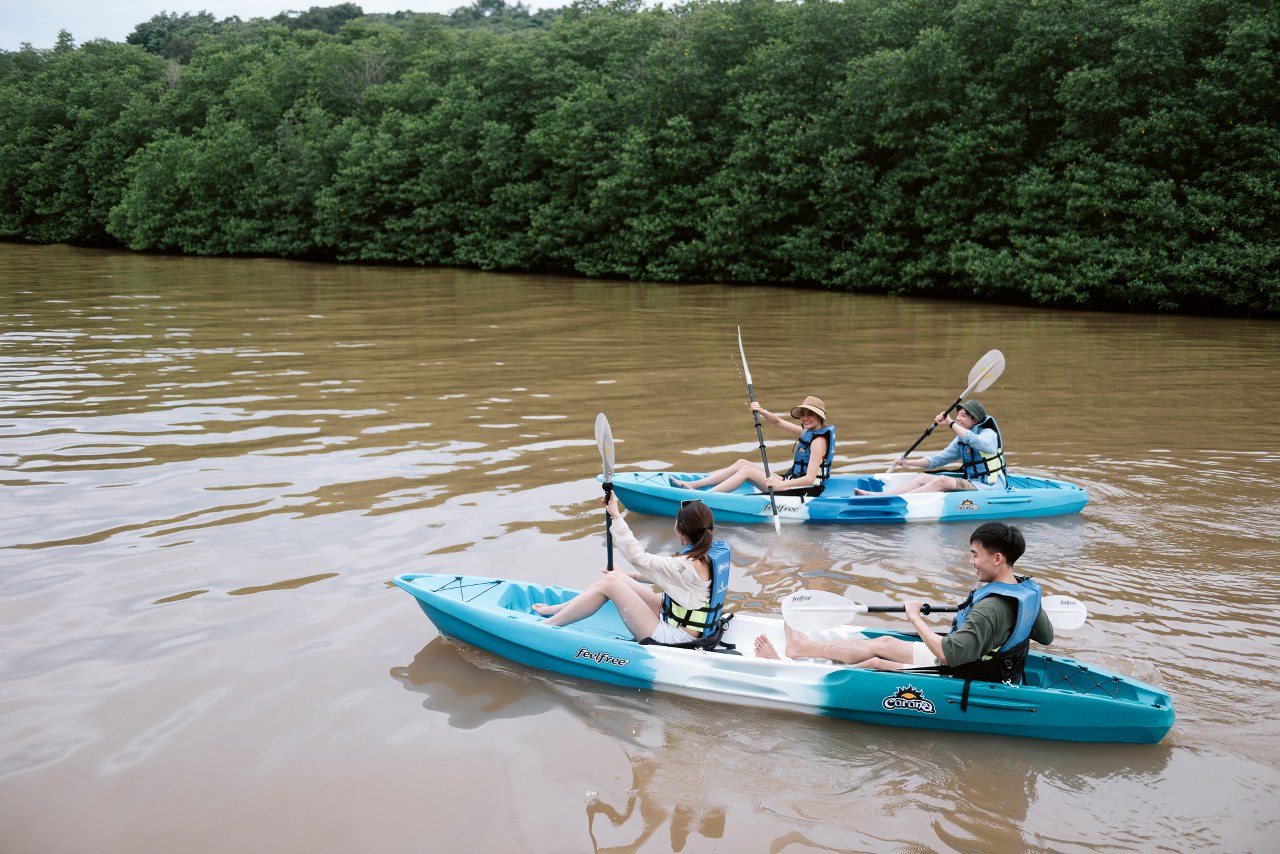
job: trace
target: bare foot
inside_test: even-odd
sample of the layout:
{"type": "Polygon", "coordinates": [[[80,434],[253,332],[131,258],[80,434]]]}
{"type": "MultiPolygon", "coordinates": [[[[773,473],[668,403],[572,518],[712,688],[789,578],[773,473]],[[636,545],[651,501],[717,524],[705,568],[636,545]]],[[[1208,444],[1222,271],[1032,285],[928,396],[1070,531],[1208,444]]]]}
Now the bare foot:
{"type": "Polygon", "coordinates": [[[788,658],[798,658],[811,657],[813,653],[806,651],[805,646],[810,640],[807,636],[794,630],[788,625],[784,625],[784,631],[786,639],[786,654],[788,658]]]}
{"type": "Polygon", "coordinates": [[[678,479],[672,476],[668,476],[668,481],[670,486],[678,488],[688,489],[692,488],[688,482],[678,479]]]}
{"type": "Polygon", "coordinates": [[[754,649],[756,657],[762,659],[780,660],[780,657],[772,643],[766,635],[762,634],[755,639],[754,649]]]}
{"type": "Polygon", "coordinates": [[[541,616],[548,617],[552,616],[564,607],[564,604],[555,605],[551,605],[543,603],[534,603],[531,608],[541,616]]]}
{"type": "Polygon", "coordinates": [[[877,494],[875,492],[868,490],[860,488],[855,488],[853,493],[857,496],[865,496],[877,494]]]}

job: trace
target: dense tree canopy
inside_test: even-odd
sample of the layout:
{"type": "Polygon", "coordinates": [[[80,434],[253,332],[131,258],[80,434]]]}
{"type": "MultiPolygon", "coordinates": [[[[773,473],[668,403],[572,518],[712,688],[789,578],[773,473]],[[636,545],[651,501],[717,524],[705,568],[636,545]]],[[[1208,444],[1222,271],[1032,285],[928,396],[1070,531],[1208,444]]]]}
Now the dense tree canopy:
{"type": "Polygon", "coordinates": [[[1072,305],[1245,313],[1280,313],[1280,14],[1271,0],[805,0],[700,0],[662,9],[627,0],[580,0],[566,9],[532,14],[521,4],[477,0],[449,15],[365,15],[352,3],[250,21],[166,13],[138,26],[123,45],[98,40],[77,47],[65,32],[53,49],[0,52],[0,237],[206,254],[249,254],[574,273],[671,281],[771,282],[1072,305]]]}

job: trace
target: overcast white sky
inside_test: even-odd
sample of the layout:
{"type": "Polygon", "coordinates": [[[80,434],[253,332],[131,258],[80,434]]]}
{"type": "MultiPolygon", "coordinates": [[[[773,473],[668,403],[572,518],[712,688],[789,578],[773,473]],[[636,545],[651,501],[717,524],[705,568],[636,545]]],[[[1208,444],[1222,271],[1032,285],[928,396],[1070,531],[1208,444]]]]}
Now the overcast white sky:
{"type": "MultiPolygon", "coordinates": [[[[288,10],[304,11],[312,7],[339,5],[342,0],[212,0],[43,0],[0,0],[0,50],[17,50],[24,41],[37,48],[49,48],[55,44],[59,30],[65,29],[71,33],[77,45],[101,37],[122,43],[136,26],[161,13],[194,13],[206,11],[221,19],[235,15],[246,21],[256,17],[271,17],[288,10]]],[[[444,13],[471,4],[474,0],[351,0],[367,13],[387,13],[401,10],[444,13]]],[[[523,0],[531,10],[568,6],[569,0],[523,0]]]]}

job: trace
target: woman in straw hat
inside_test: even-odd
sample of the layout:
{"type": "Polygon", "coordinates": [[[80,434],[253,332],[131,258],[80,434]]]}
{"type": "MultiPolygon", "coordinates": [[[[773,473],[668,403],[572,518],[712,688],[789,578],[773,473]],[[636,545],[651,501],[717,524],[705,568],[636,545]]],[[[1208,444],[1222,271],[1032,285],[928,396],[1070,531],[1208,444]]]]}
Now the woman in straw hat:
{"type": "Polygon", "coordinates": [[[742,459],[699,480],[689,481],[670,479],[671,485],[696,489],[710,489],[717,492],[732,492],[748,481],[761,490],[771,488],[775,491],[792,492],[815,495],[821,492],[823,482],[830,476],[830,469],[834,456],[835,426],[826,424],[825,404],[820,398],[811,395],[805,397],[801,404],[791,409],[790,414],[799,424],[792,423],[777,414],[764,409],[758,402],[751,402],[751,408],[769,422],[796,438],[796,453],[789,469],[773,469],[767,478],[762,464],[742,459]]]}

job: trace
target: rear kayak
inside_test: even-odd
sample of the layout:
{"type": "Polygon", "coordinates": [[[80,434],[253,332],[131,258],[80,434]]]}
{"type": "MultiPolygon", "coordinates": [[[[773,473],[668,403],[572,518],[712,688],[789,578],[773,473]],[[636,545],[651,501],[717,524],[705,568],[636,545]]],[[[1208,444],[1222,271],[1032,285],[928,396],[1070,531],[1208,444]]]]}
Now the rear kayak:
{"type": "MultiPolygon", "coordinates": [[[[765,633],[779,651],[785,648],[782,619],[738,612],[730,622],[725,640],[737,648],[731,651],[685,650],[635,643],[611,603],[588,619],[566,627],[551,627],[531,609],[534,603],[564,603],[579,591],[521,581],[454,575],[402,574],[393,583],[412,594],[442,634],[523,664],[557,673],[626,687],[657,690],[699,698],[844,718],[866,723],[1085,742],[1156,743],[1174,724],[1174,711],[1168,694],[1134,679],[1068,659],[1034,652],[1028,656],[1025,685],[973,682],[965,705],[962,680],[930,674],[873,671],[825,662],[761,659],[754,656],[754,638],[765,633]]],[[[861,632],[868,636],[899,633],[846,626],[820,634],[833,639],[861,632]]]]}
{"type": "MultiPolygon", "coordinates": [[[[1028,476],[1009,476],[1007,490],[972,490],[956,492],[918,493],[895,496],[879,494],[890,484],[917,476],[913,473],[881,475],[837,476],[829,479],[820,497],[776,495],[775,499],[780,521],[822,523],[884,523],[956,521],[1040,517],[1080,512],[1088,501],[1086,490],[1068,482],[1028,476]],[[854,495],[855,487],[874,493],[866,496],[854,495]]],[[[667,478],[689,481],[703,477],[701,473],[631,472],[613,474],[613,488],[626,508],[645,514],[675,517],[681,500],[699,497],[711,508],[718,522],[750,523],[771,522],[773,513],[768,494],[756,491],[749,483],[734,492],[720,493],[672,486],[667,478]]]]}

